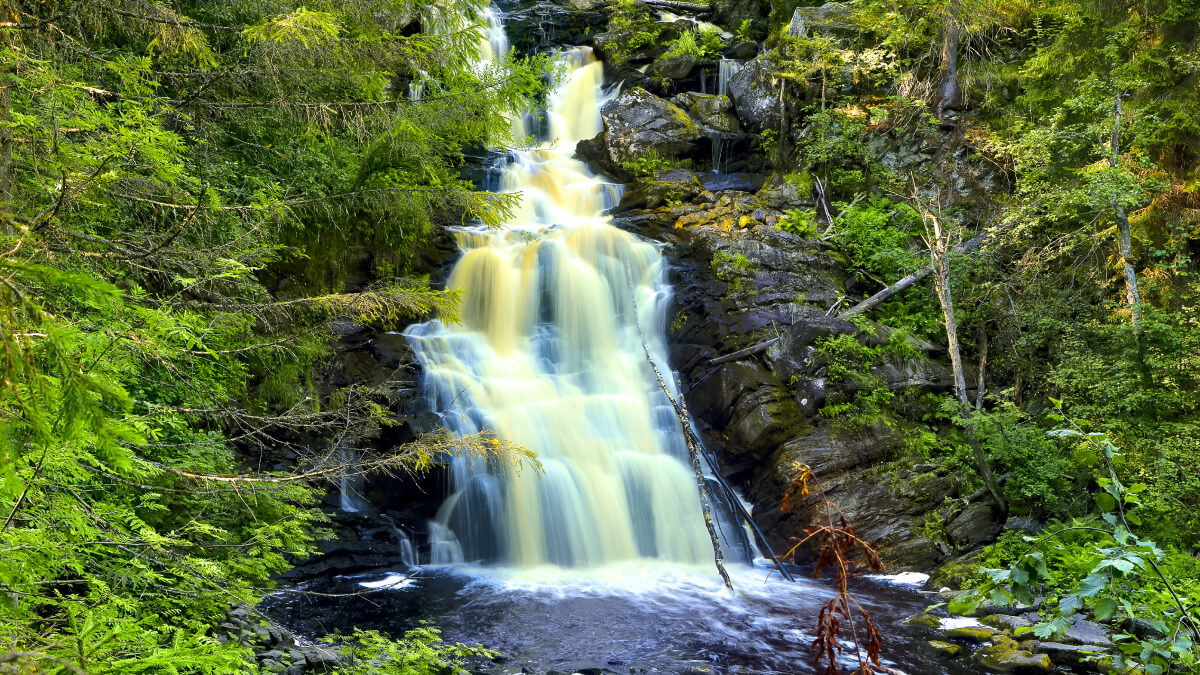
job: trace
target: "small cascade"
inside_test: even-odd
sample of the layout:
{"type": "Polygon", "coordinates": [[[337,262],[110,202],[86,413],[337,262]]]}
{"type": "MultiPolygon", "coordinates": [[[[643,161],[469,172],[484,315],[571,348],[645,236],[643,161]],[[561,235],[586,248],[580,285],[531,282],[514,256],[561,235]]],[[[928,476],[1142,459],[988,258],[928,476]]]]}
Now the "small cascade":
{"type": "Polygon", "coordinates": [[[419,562],[412,540],[401,528],[395,528],[394,531],[399,542],[400,555],[400,559],[403,564],[410,567],[417,566],[419,562]]]}
{"type": "Polygon", "coordinates": [[[712,148],[711,163],[713,173],[721,174],[722,161],[724,158],[725,138],[725,134],[719,131],[710,131],[708,134],[712,148]]]}
{"type": "MultiPolygon", "coordinates": [[[[465,435],[487,430],[537,453],[544,475],[473,457],[455,457],[450,466],[450,493],[429,526],[431,564],[484,561],[528,567],[549,564],[581,568],[643,558],[689,564],[711,563],[712,551],[679,422],[646,361],[647,348],[661,371],[668,374],[665,333],[671,290],[659,248],[611,225],[605,211],[620,201],[621,186],[604,182],[571,156],[577,143],[602,131],[600,110],[610,94],[604,91],[602,66],[587,47],[562,52],[566,74],[547,100],[545,141],[531,150],[507,152],[492,165],[498,190],[523,196],[504,230],[464,227],[455,232],[462,254],[446,286],[464,291],[460,326],[434,321],[411,327],[406,333],[424,373],[423,387],[431,408],[441,413],[448,429],[465,435]]],[[[727,559],[747,561],[753,554],[719,489],[711,489],[727,559]]],[[[672,396],[681,396],[672,380],[672,396]]]]}
{"type": "Polygon", "coordinates": [[[728,96],[727,86],[730,79],[742,69],[744,62],[738,60],[722,58],[719,62],[718,79],[718,94],[724,96],[728,96]]]}
{"type": "Polygon", "coordinates": [[[428,522],[429,534],[430,555],[429,564],[434,565],[444,565],[460,563],[464,562],[463,548],[454,532],[444,525],[436,521],[428,522]]]}
{"type": "MultiPolygon", "coordinates": [[[[361,473],[353,473],[343,468],[339,480],[339,508],[345,512],[360,513],[369,510],[369,503],[363,498],[361,494],[365,484],[365,479],[361,473]]],[[[339,451],[340,458],[344,467],[354,466],[358,460],[354,451],[350,448],[343,446],[339,451]]]]}

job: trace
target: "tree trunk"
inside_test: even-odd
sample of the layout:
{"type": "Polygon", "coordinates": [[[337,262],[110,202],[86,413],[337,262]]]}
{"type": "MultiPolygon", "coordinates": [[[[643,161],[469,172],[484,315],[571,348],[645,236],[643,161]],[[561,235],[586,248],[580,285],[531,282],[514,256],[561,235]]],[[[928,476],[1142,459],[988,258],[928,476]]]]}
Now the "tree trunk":
{"type": "Polygon", "coordinates": [[[949,248],[947,243],[948,235],[943,231],[939,217],[932,214],[925,214],[925,219],[933,225],[934,239],[930,246],[931,260],[936,292],[943,314],[947,339],[947,347],[950,357],[954,380],[955,395],[960,404],[966,432],[980,475],[1002,516],[1007,513],[1007,505],[1001,493],[989,463],[976,434],[975,424],[971,419],[971,406],[967,395],[964,368],[957,336],[957,329],[950,287],[950,272],[948,258],[949,248]]]}
{"type": "MultiPolygon", "coordinates": [[[[1139,369],[1144,386],[1152,383],[1148,363],[1147,348],[1143,327],[1143,313],[1139,287],[1135,269],[1131,243],[1131,226],[1123,205],[1114,199],[1114,214],[1118,231],[1118,246],[1126,288],[1126,296],[1131,316],[1131,322],[1135,336],[1139,369]]],[[[1111,143],[1110,166],[1116,169],[1119,165],[1119,138],[1123,112],[1120,92],[1115,96],[1115,112],[1114,129],[1111,143]]]]}
{"type": "MultiPolygon", "coordinates": [[[[0,75],[0,210],[6,210],[11,211],[10,201],[12,197],[13,175],[13,164],[12,149],[13,141],[12,132],[8,125],[11,120],[11,89],[12,81],[10,72],[4,70],[0,75]]],[[[7,234],[12,234],[12,227],[8,218],[0,218],[0,233],[7,234]]]]}

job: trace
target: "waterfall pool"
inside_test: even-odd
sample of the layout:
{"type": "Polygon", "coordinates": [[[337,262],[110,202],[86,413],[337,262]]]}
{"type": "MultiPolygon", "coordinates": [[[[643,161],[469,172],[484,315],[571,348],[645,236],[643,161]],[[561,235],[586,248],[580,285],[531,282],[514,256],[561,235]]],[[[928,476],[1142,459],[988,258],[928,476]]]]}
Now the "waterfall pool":
{"type": "MultiPolygon", "coordinates": [[[[735,591],[727,591],[710,566],[684,566],[642,559],[586,571],[549,566],[520,570],[459,565],[339,577],[300,589],[341,596],[280,593],[265,603],[271,615],[288,617],[287,623],[301,635],[315,635],[357,627],[397,634],[426,622],[442,630],[447,642],[480,643],[503,654],[497,662],[479,667],[478,672],[552,674],[582,673],[628,675],[639,673],[814,673],[809,648],[818,611],[835,593],[828,582],[798,575],[796,583],[783,581],[766,566],[730,565],[735,591]]],[[[903,620],[922,611],[930,604],[909,585],[862,578],[852,582],[852,595],[871,615],[884,634],[883,664],[910,675],[957,674],[974,671],[940,660],[925,649],[926,629],[905,625],[903,620]]],[[[843,672],[853,671],[852,649],[847,643],[843,672]]]]}

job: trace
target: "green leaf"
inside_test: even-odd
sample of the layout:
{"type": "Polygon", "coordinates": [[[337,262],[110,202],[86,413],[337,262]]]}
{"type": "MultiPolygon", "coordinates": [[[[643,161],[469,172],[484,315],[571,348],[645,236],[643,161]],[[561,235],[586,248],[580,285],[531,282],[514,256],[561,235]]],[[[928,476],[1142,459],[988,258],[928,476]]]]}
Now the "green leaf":
{"type": "Polygon", "coordinates": [[[1107,587],[1109,581],[1107,575],[1100,573],[1093,573],[1081,581],[1077,591],[1081,597],[1094,597],[1102,590],[1107,587]]]}
{"type": "Polygon", "coordinates": [[[1071,615],[1078,611],[1083,604],[1079,597],[1073,594],[1069,594],[1060,598],[1059,605],[1060,612],[1065,615],[1071,615]]]}
{"type": "Polygon", "coordinates": [[[1093,615],[1096,621],[1105,621],[1111,618],[1115,613],[1118,606],[1116,601],[1110,598],[1102,598],[1094,605],[1093,615]]]}
{"type": "Polygon", "coordinates": [[[947,611],[953,614],[964,615],[972,612],[977,609],[982,600],[982,598],[977,591],[972,590],[962,594],[950,600],[947,606],[947,611]]]}
{"type": "Polygon", "coordinates": [[[1106,492],[1101,492],[1096,494],[1095,500],[1099,509],[1103,511],[1113,511],[1117,505],[1117,501],[1111,495],[1106,492]]]}
{"type": "Polygon", "coordinates": [[[1048,622],[1039,622],[1032,627],[1033,633],[1038,637],[1044,639],[1050,638],[1054,633],[1054,626],[1048,622]]]}

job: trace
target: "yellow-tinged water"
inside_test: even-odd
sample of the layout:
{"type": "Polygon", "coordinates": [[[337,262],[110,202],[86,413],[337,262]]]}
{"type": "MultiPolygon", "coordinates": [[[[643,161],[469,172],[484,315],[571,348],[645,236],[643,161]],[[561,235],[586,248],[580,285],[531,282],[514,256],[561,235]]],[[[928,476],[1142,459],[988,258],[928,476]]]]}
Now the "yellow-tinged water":
{"type": "Polygon", "coordinates": [[[643,341],[665,374],[664,324],[670,293],[664,260],[655,246],[613,226],[604,214],[619,195],[619,188],[603,181],[572,157],[575,144],[600,132],[603,71],[587,47],[564,53],[568,73],[549,100],[549,139],[531,151],[510,153],[499,180],[500,191],[521,193],[522,202],[505,229],[464,229],[457,233],[462,255],[447,284],[464,292],[460,326],[435,321],[413,327],[408,333],[425,373],[425,388],[433,408],[453,431],[465,434],[487,429],[538,454],[545,475],[515,471],[508,464],[460,458],[453,461],[450,492],[431,529],[433,563],[480,560],[532,567],[549,564],[584,568],[639,558],[656,558],[686,563],[711,560],[712,548],[703,523],[697,489],[678,422],[647,363],[643,341]]]}

